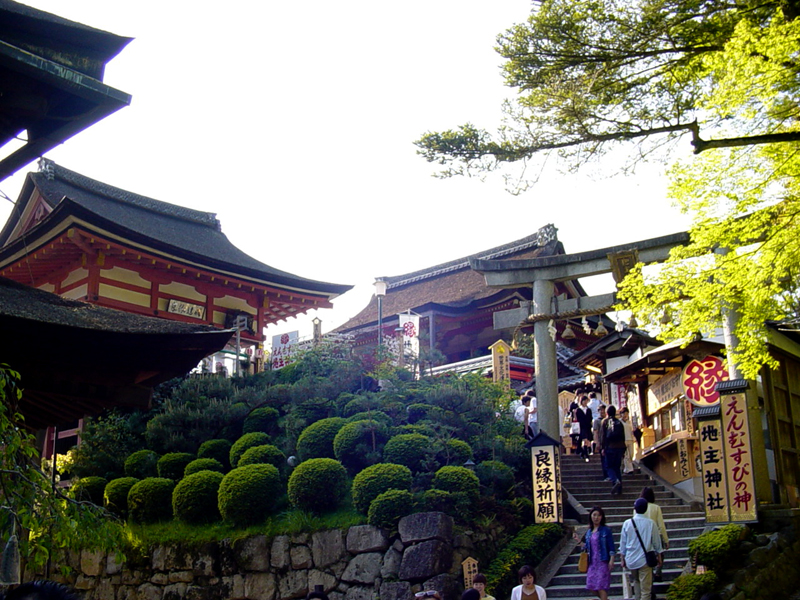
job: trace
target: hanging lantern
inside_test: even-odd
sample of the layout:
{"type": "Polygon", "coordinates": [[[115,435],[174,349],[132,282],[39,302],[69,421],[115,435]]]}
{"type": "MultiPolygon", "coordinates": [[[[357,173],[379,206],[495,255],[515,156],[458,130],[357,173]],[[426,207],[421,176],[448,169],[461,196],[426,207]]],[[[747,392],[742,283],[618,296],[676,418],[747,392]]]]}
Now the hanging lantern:
{"type": "Polygon", "coordinates": [[[595,335],[599,337],[604,336],[608,334],[608,331],[604,325],[601,318],[597,327],[594,332],[595,335]]]}
{"type": "Polygon", "coordinates": [[[566,340],[573,339],[576,337],[575,333],[572,329],[568,320],[562,333],[561,337],[566,340]]]}
{"type": "Polygon", "coordinates": [[[663,325],[667,325],[667,324],[671,323],[672,319],[671,314],[669,308],[665,308],[662,315],[660,319],[660,323],[663,325]]]}
{"type": "Polygon", "coordinates": [[[638,326],[638,322],[635,316],[632,312],[629,324],[630,329],[631,328],[637,328],[638,326]]]}

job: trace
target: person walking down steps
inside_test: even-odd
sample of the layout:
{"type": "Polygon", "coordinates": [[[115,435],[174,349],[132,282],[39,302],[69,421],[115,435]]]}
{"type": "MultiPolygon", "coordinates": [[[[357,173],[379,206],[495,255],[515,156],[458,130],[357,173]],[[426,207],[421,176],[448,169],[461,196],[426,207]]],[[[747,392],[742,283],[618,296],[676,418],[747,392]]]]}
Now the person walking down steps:
{"type": "Polygon", "coordinates": [[[588,405],[589,398],[583,395],[580,400],[580,404],[575,412],[577,420],[579,424],[579,437],[581,446],[580,451],[580,455],[588,463],[591,450],[593,437],[592,430],[592,412],[588,405]]]}
{"type": "Polygon", "coordinates": [[[613,405],[607,408],[608,417],[604,423],[604,436],[603,449],[606,460],[606,466],[608,474],[612,481],[612,485],[611,494],[622,494],[622,475],[621,471],[623,456],[625,452],[626,448],[624,428],[622,422],[616,418],[616,409],[613,405]]]}
{"type": "Polygon", "coordinates": [[[591,509],[590,516],[590,527],[586,532],[581,542],[575,533],[574,538],[581,543],[581,549],[587,552],[589,557],[588,568],[586,575],[586,588],[595,594],[602,600],[608,600],[608,596],[611,585],[611,573],[614,567],[616,552],[611,528],[606,525],[606,517],[602,508],[596,506],[591,509]]]}

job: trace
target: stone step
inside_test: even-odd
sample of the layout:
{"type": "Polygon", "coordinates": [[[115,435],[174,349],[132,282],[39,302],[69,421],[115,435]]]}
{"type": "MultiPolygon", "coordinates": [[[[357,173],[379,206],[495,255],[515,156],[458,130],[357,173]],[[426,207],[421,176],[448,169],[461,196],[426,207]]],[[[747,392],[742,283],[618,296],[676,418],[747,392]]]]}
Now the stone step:
{"type": "MultiPolygon", "coordinates": [[[[673,560],[684,561],[688,560],[688,540],[686,544],[682,546],[671,543],[669,549],[664,552],[666,560],[673,560]]],[[[564,567],[571,568],[578,564],[580,553],[579,546],[576,546],[576,550],[568,556],[564,563],[564,567]]]]}
{"type": "MultiPolygon", "coordinates": [[[[618,520],[613,517],[624,516],[628,518],[633,516],[633,503],[624,502],[622,505],[609,505],[609,503],[600,503],[599,505],[603,510],[606,516],[607,520],[618,520]]],[[[671,517],[676,517],[681,516],[689,512],[698,512],[693,510],[692,507],[685,505],[661,505],[662,510],[662,514],[665,520],[671,517]]]]}
{"type": "MultiPolygon", "coordinates": [[[[562,600],[585,600],[592,595],[585,588],[585,575],[583,575],[583,581],[578,585],[551,585],[546,588],[546,593],[548,598],[558,598],[562,600]]],[[[672,579],[667,579],[666,574],[663,582],[654,582],[653,587],[653,593],[662,599],[664,597],[672,579]]],[[[618,580],[612,579],[612,585],[609,594],[609,598],[623,598],[622,594],[621,575],[618,580]]]]}
{"type": "MultiPolygon", "coordinates": [[[[577,565],[572,565],[568,573],[562,574],[561,571],[551,579],[550,586],[574,586],[574,587],[585,586],[586,574],[579,573],[577,569],[577,565]]],[[[681,574],[686,561],[665,561],[662,573],[663,581],[671,581],[681,574]]],[[[611,575],[611,580],[612,586],[617,585],[621,585],[622,577],[618,561],[611,575]]],[[[549,585],[547,591],[549,596],[549,585]]]]}

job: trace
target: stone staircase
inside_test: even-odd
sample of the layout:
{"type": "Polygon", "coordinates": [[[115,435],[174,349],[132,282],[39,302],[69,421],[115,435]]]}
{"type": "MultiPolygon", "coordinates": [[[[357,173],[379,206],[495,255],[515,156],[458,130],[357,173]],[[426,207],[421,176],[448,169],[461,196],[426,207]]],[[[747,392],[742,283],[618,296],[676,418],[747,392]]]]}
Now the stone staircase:
{"type": "MultiPolygon", "coordinates": [[[[623,494],[614,496],[610,495],[611,483],[603,481],[599,454],[592,456],[588,463],[576,455],[564,455],[562,459],[562,484],[588,511],[594,506],[600,506],[605,511],[607,524],[614,533],[615,545],[618,551],[622,523],[633,515],[633,504],[644,486],[648,486],[654,489],[657,504],[661,506],[670,541],[670,549],[666,551],[663,569],[663,583],[654,583],[654,597],[664,598],[668,584],[680,574],[687,560],[687,549],[689,542],[703,532],[705,525],[705,516],[703,512],[694,511],[664,487],[655,483],[646,474],[627,475],[623,477],[623,494]]],[[[585,588],[585,575],[578,572],[577,566],[580,549],[577,545],[545,589],[548,597],[566,600],[584,600],[594,595],[585,588]]],[[[622,573],[618,556],[611,577],[611,588],[608,598],[623,598],[622,573]]],[[[580,536],[587,528],[583,526],[578,531],[580,536]]]]}

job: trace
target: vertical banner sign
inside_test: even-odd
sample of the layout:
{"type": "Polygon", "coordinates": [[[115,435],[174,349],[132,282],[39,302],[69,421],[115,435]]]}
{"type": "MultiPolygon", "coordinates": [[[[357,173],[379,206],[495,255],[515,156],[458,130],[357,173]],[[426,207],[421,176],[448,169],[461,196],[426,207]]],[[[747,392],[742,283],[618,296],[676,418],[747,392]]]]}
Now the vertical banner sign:
{"type": "Polygon", "coordinates": [[[419,316],[415,314],[402,313],[398,315],[399,317],[399,325],[402,335],[402,343],[401,352],[412,357],[413,363],[416,364],[419,353],[419,316]]]}
{"type": "Polygon", "coordinates": [[[686,439],[679,439],[677,443],[679,473],[683,481],[689,478],[691,473],[688,447],[686,439]]]}
{"type": "Polygon", "coordinates": [[[293,361],[293,350],[298,341],[299,335],[298,330],[280,335],[273,336],[272,340],[271,369],[279,369],[292,363],[293,361]]]}
{"type": "Polygon", "coordinates": [[[730,521],[727,483],[725,473],[722,424],[720,419],[703,420],[699,423],[702,472],[702,480],[706,518],[707,523],[721,523],[730,521]]]}
{"type": "Polygon", "coordinates": [[[494,382],[505,381],[510,383],[510,355],[511,347],[504,340],[499,340],[489,347],[492,353],[493,379],[494,382]]]}
{"type": "Polygon", "coordinates": [[[537,523],[546,523],[561,522],[563,518],[563,509],[561,505],[561,496],[559,492],[560,476],[560,469],[558,469],[558,448],[553,446],[538,446],[532,448],[533,486],[533,492],[535,519],[537,523]]]}
{"type": "Polygon", "coordinates": [[[721,397],[721,406],[723,445],[726,464],[728,493],[730,504],[730,518],[732,522],[757,522],[755,483],[747,410],[746,393],[742,391],[737,393],[724,393],[721,397]]]}

